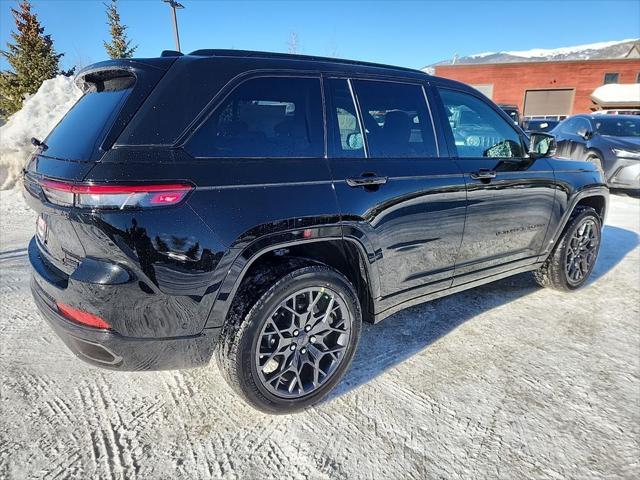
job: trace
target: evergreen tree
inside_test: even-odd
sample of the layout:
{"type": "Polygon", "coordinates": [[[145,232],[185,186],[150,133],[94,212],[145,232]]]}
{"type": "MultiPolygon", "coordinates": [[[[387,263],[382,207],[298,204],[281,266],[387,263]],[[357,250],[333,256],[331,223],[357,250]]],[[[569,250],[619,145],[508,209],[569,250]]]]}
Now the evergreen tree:
{"type": "Polygon", "coordinates": [[[137,46],[130,47],[131,41],[127,39],[126,32],[127,26],[121,23],[117,5],[117,0],[111,0],[110,4],[105,3],[107,18],[111,36],[111,43],[103,42],[104,46],[108,54],[111,59],[126,58],[131,58],[137,46]]]}
{"type": "Polygon", "coordinates": [[[17,31],[11,33],[14,43],[7,43],[7,51],[1,50],[0,54],[7,60],[12,70],[0,72],[0,115],[6,118],[20,109],[25,96],[35,93],[41,85],[43,81],[52,78],[61,73],[67,75],[73,74],[73,70],[65,72],[59,70],[59,61],[63,54],[56,53],[50,35],[45,35],[44,30],[36,16],[31,10],[31,3],[27,0],[22,0],[19,4],[17,9],[11,8],[17,31]]]}

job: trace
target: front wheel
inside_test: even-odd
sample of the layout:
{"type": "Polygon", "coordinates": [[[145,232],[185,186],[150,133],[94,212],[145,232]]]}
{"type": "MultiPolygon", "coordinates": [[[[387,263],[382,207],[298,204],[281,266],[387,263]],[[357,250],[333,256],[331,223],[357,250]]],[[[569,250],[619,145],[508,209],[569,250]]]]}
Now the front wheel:
{"type": "Polygon", "coordinates": [[[343,275],[325,266],[314,265],[296,269],[280,278],[258,298],[244,318],[235,319],[238,328],[228,328],[218,348],[218,363],[229,384],[252,406],[269,413],[288,413],[308,407],[320,401],[339,381],[349,366],[357,346],[361,328],[362,317],[358,298],[352,286],[343,275]]]}
{"type": "Polygon", "coordinates": [[[594,209],[589,207],[580,207],[569,222],[556,247],[550,256],[540,269],[534,272],[534,276],[538,284],[544,287],[551,287],[559,290],[570,291],[581,287],[586,283],[594,268],[600,247],[602,226],[600,218],[594,209]]]}

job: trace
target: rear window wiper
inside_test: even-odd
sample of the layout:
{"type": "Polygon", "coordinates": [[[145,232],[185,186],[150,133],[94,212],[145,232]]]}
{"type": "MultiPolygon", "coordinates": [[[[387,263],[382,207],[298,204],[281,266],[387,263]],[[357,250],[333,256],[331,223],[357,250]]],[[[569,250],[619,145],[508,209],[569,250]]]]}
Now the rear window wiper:
{"type": "Polygon", "coordinates": [[[31,144],[42,149],[42,151],[44,151],[48,149],[48,146],[42,141],[34,137],[32,137],[31,140],[31,144]]]}

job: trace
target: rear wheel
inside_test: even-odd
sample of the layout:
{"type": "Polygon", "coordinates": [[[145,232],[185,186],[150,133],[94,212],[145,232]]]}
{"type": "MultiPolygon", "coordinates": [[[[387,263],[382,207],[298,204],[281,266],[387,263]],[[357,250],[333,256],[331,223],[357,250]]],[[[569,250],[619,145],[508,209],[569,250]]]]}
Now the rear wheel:
{"type": "Polygon", "coordinates": [[[601,233],[602,227],[600,218],[594,209],[589,207],[580,207],[576,211],[559,240],[554,251],[540,269],[534,272],[537,283],[544,287],[550,287],[560,290],[569,291],[577,289],[584,285],[593,271],[601,243],[601,233]]]}
{"type": "Polygon", "coordinates": [[[337,384],[349,366],[357,346],[361,327],[361,312],[356,293],[347,279],[337,272],[325,266],[314,265],[299,268],[283,276],[257,298],[244,318],[228,320],[238,324],[236,328],[228,328],[218,349],[218,363],[229,384],[252,406],[269,413],[288,413],[316,404],[337,384]]]}

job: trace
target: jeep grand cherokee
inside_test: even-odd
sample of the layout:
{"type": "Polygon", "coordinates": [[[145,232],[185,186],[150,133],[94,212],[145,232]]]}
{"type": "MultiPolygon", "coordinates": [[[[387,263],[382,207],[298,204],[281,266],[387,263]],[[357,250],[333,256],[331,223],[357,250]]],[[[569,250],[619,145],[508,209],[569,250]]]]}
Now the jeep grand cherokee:
{"type": "Polygon", "coordinates": [[[245,51],[200,50],[185,56],[170,52],[158,58],[105,61],[86,68],[76,78],[84,94],[32,155],[24,173],[25,197],[39,215],[29,250],[33,297],[46,320],[74,353],[92,364],[119,370],[170,369],[206,365],[214,355],[227,381],[252,406],[268,412],[290,412],[319,402],[342,378],[356,350],[362,321],[377,323],[400,309],[525,271],[532,271],[540,285],[573,291],[586,283],[596,261],[608,196],[602,172],[591,163],[554,158],[554,139],[546,134],[525,135],[501,109],[471,87],[409,69],[335,59],[245,51]]]}

